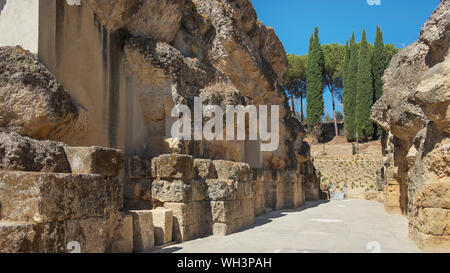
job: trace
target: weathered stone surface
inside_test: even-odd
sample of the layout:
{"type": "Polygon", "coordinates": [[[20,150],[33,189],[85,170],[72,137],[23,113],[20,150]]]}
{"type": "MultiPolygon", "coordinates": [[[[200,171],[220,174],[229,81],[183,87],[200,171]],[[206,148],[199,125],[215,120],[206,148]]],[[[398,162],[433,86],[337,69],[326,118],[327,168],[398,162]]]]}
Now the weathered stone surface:
{"type": "Polygon", "coordinates": [[[39,61],[37,56],[19,47],[0,47],[0,128],[19,133],[21,135],[28,136],[37,139],[49,139],[59,141],[69,140],[70,134],[77,134],[80,136],[85,133],[85,128],[82,122],[78,122],[79,116],[79,111],[69,95],[62,86],[56,79],[39,61]]]}
{"type": "Polygon", "coordinates": [[[131,253],[133,250],[133,244],[134,240],[133,233],[133,217],[130,215],[122,215],[122,218],[120,223],[118,227],[118,240],[117,240],[112,243],[111,250],[112,253],[131,253]]]}
{"type": "Polygon", "coordinates": [[[212,230],[212,234],[218,236],[224,236],[235,232],[240,229],[248,226],[254,223],[255,216],[254,207],[254,199],[240,199],[242,200],[226,201],[210,201],[210,209],[207,213],[207,219],[210,224],[212,230]]]}
{"type": "Polygon", "coordinates": [[[248,198],[255,198],[255,182],[239,182],[231,180],[215,179],[207,179],[206,182],[206,199],[213,201],[221,201],[241,199],[248,198]]]}
{"type": "Polygon", "coordinates": [[[137,156],[134,156],[128,160],[129,177],[132,178],[148,178],[152,177],[151,168],[151,159],[137,156]]]}
{"type": "Polygon", "coordinates": [[[422,28],[418,41],[399,52],[392,60],[384,75],[384,93],[372,110],[372,119],[382,126],[387,132],[383,140],[384,149],[387,159],[380,174],[380,186],[384,185],[384,202],[387,210],[407,214],[410,222],[410,235],[423,250],[430,251],[450,251],[450,238],[448,234],[448,211],[450,199],[448,188],[450,175],[448,149],[450,142],[450,56],[449,51],[450,37],[449,33],[450,23],[450,1],[443,0],[422,28]]]}
{"type": "Polygon", "coordinates": [[[44,223],[76,219],[96,217],[103,217],[115,212],[122,207],[122,186],[117,178],[103,178],[99,176],[87,175],[56,174],[34,173],[0,171],[0,201],[2,212],[2,220],[28,222],[44,223]]]}
{"type": "Polygon", "coordinates": [[[155,245],[163,245],[168,243],[172,241],[173,217],[173,211],[162,208],[158,208],[153,210],[152,210],[154,230],[155,240],[155,245]]]}
{"type": "Polygon", "coordinates": [[[157,177],[161,179],[175,179],[180,180],[187,181],[193,178],[193,157],[188,155],[170,154],[172,155],[162,155],[158,157],[153,159],[156,170],[157,177]]]}
{"type": "Polygon", "coordinates": [[[124,156],[122,151],[115,149],[94,146],[94,147],[64,147],[73,174],[98,174],[102,176],[113,177],[119,175],[123,167],[124,156]]]}
{"type": "Polygon", "coordinates": [[[128,200],[143,201],[152,201],[152,196],[151,192],[152,188],[152,181],[150,180],[132,180],[130,181],[126,181],[124,185],[124,198],[128,200]]]}
{"type": "Polygon", "coordinates": [[[157,180],[152,183],[152,198],[161,202],[171,202],[186,203],[188,202],[205,200],[205,183],[200,180],[193,180],[189,182],[185,182],[177,180],[171,182],[162,180],[157,180]]]}
{"type": "Polygon", "coordinates": [[[131,222],[119,214],[115,214],[105,218],[91,218],[71,220],[59,222],[45,223],[8,222],[0,221],[0,253],[91,253],[120,252],[129,252],[130,240],[127,241],[126,232],[123,231],[124,227],[129,230],[131,222]]]}
{"type": "Polygon", "coordinates": [[[29,223],[11,222],[6,222],[0,221],[0,253],[13,253],[24,252],[29,246],[34,239],[34,235],[33,224],[29,223]]]}
{"type": "Polygon", "coordinates": [[[148,210],[142,211],[127,211],[132,216],[133,222],[133,252],[140,252],[152,249],[155,244],[155,239],[153,221],[152,211],[148,210]]]}
{"type": "Polygon", "coordinates": [[[98,20],[109,30],[113,31],[118,29],[124,26],[129,23],[132,19],[134,14],[138,11],[142,4],[143,0],[117,0],[113,1],[103,0],[83,0],[83,4],[88,5],[93,11],[97,16],[98,20]]]}
{"type": "Polygon", "coordinates": [[[48,141],[39,141],[27,137],[23,137],[13,132],[0,131],[0,169],[3,170],[17,171],[40,172],[67,173],[71,172],[69,163],[65,154],[63,143],[48,141]]]}
{"type": "Polygon", "coordinates": [[[213,160],[203,159],[194,159],[194,167],[195,173],[197,178],[205,179],[213,179],[217,178],[217,176],[214,165],[212,161],[213,160]]]}
{"type": "Polygon", "coordinates": [[[252,176],[251,170],[249,165],[248,164],[229,161],[219,160],[214,160],[213,162],[219,179],[227,179],[244,182],[249,181],[251,180],[252,176]]]}
{"type": "Polygon", "coordinates": [[[210,229],[206,220],[206,213],[209,206],[208,202],[202,201],[196,201],[198,202],[180,203],[165,203],[163,208],[173,211],[173,240],[179,242],[183,242],[204,236],[209,234],[210,229]]]}

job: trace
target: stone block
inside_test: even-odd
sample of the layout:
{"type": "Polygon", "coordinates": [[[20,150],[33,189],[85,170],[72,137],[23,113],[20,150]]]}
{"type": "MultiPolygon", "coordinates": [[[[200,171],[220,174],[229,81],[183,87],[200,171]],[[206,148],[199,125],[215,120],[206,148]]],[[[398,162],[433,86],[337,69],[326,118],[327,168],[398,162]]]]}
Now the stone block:
{"type": "Polygon", "coordinates": [[[219,179],[230,180],[240,181],[242,182],[251,181],[253,176],[250,166],[248,164],[244,163],[235,162],[222,160],[214,160],[213,162],[219,179]]]}
{"type": "Polygon", "coordinates": [[[124,156],[122,151],[116,149],[106,148],[94,146],[95,147],[66,147],[64,148],[73,174],[97,174],[110,177],[118,176],[123,167],[124,156]]]}
{"type": "Polygon", "coordinates": [[[415,242],[420,249],[426,252],[437,252],[448,253],[450,250],[450,235],[442,236],[437,236],[423,233],[418,230],[414,225],[410,225],[409,230],[409,235],[411,239],[415,242]]]}
{"type": "Polygon", "coordinates": [[[196,178],[203,179],[215,179],[217,178],[217,174],[212,160],[204,159],[194,159],[194,166],[195,174],[196,178]]]}
{"type": "Polygon", "coordinates": [[[264,214],[265,210],[265,197],[264,186],[264,182],[260,181],[257,181],[255,185],[255,203],[254,201],[255,214],[256,216],[264,214]]]}
{"type": "Polygon", "coordinates": [[[200,201],[205,199],[205,182],[198,180],[193,180],[189,182],[184,182],[179,180],[171,181],[157,180],[152,183],[152,198],[160,202],[174,202],[183,203],[195,201],[200,201]]]}
{"type": "Polygon", "coordinates": [[[152,193],[151,195],[152,187],[152,181],[150,180],[138,180],[132,179],[124,183],[124,198],[128,200],[132,200],[141,201],[139,200],[147,201],[151,201],[152,199],[152,193]]]}
{"type": "Polygon", "coordinates": [[[173,211],[173,239],[178,242],[183,242],[201,237],[208,234],[209,230],[206,219],[207,202],[203,201],[197,201],[199,202],[181,203],[165,203],[163,207],[172,211],[173,211]]]}
{"type": "Polygon", "coordinates": [[[152,176],[151,159],[149,158],[135,156],[129,159],[128,158],[128,163],[129,177],[132,178],[151,178],[152,176]]]}
{"type": "Polygon", "coordinates": [[[155,241],[155,245],[163,245],[168,243],[172,241],[173,214],[172,210],[168,210],[163,208],[159,208],[152,210],[154,229],[155,241]]]}
{"type": "Polygon", "coordinates": [[[10,253],[29,252],[30,248],[29,246],[32,244],[34,237],[34,228],[33,224],[29,223],[12,222],[8,222],[0,221],[0,253],[10,253]]]}
{"type": "Polygon", "coordinates": [[[208,179],[210,180],[206,180],[206,198],[209,200],[216,201],[235,200],[237,197],[237,190],[235,181],[231,180],[215,179],[208,179]]]}
{"type": "Polygon", "coordinates": [[[155,239],[153,221],[152,211],[148,210],[141,211],[129,211],[128,214],[132,215],[133,221],[133,252],[140,252],[152,249],[155,244],[155,239]]]}
{"type": "Polygon", "coordinates": [[[143,188],[141,183],[140,182],[132,181],[128,181],[124,183],[124,198],[128,200],[142,200],[143,196],[143,188]]]}
{"type": "Polygon", "coordinates": [[[70,220],[66,222],[65,229],[65,238],[66,248],[65,252],[69,253],[73,251],[83,253],[105,253],[107,250],[108,241],[105,230],[109,229],[108,228],[108,222],[106,218],[90,218],[86,219],[82,219],[70,220]],[[69,249],[70,245],[67,245],[71,242],[74,242],[73,249],[69,249]],[[77,249],[76,245],[77,243],[80,249],[77,249]]]}
{"type": "Polygon", "coordinates": [[[117,240],[112,243],[111,252],[114,253],[132,253],[133,249],[133,217],[130,215],[122,215],[122,218],[118,228],[118,240],[117,240]]]}
{"type": "Polygon", "coordinates": [[[157,178],[165,180],[179,180],[188,181],[194,178],[193,165],[193,157],[188,155],[174,154],[169,154],[165,155],[162,155],[152,160],[152,167],[156,173],[157,178]]]}
{"type": "Polygon", "coordinates": [[[241,200],[227,201],[210,201],[210,209],[207,213],[207,221],[211,223],[235,223],[236,227],[239,228],[245,226],[250,223],[254,221],[255,214],[254,205],[254,199],[239,199],[241,200]]]}
{"type": "Polygon", "coordinates": [[[2,220],[13,221],[43,223],[94,217],[103,217],[115,212],[121,208],[123,203],[122,194],[122,186],[118,178],[103,178],[97,175],[83,175],[40,173],[10,172],[0,171],[0,191],[3,193],[0,195],[1,213],[2,220]]]}

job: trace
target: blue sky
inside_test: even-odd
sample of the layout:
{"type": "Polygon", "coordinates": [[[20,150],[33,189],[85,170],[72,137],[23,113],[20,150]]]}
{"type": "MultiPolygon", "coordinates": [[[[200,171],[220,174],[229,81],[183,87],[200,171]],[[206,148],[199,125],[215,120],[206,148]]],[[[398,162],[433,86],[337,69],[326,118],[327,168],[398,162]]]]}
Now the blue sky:
{"type": "MultiPolygon", "coordinates": [[[[366,29],[369,41],[373,43],[377,24],[383,31],[385,43],[392,43],[399,47],[404,47],[416,41],[421,27],[439,4],[440,0],[251,0],[261,21],[267,25],[274,27],[276,33],[282,41],[287,53],[292,53],[302,55],[307,53],[309,38],[315,27],[318,26],[321,43],[332,43],[336,42],[344,44],[355,30],[356,40],[360,40],[362,29],[366,29]],[[382,3],[380,5],[368,5],[369,1],[382,3]]],[[[326,114],[331,114],[331,99],[328,91],[324,93],[326,114]]]]}

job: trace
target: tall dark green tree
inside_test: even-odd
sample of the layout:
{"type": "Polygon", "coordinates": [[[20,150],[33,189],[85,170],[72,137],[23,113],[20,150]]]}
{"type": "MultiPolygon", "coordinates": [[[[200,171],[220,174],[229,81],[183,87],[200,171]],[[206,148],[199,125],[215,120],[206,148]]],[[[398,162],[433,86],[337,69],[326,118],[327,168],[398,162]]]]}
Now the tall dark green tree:
{"type": "Polygon", "coordinates": [[[373,84],[374,88],[374,101],[377,101],[381,96],[383,92],[383,83],[382,78],[385,70],[388,65],[385,52],[385,48],[383,38],[383,34],[381,31],[380,27],[377,26],[377,30],[375,39],[374,50],[372,61],[373,84]]]}
{"type": "Polygon", "coordinates": [[[349,61],[345,77],[344,90],[344,108],[346,136],[348,141],[353,141],[356,139],[355,120],[356,95],[358,67],[359,58],[358,51],[358,47],[355,41],[355,37],[354,32],[350,40],[349,49],[349,61]]]}
{"type": "MultiPolygon", "coordinates": [[[[387,67],[388,63],[387,57],[385,51],[385,47],[383,39],[383,32],[382,34],[381,29],[378,25],[377,28],[374,47],[374,51],[372,61],[373,86],[373,102],[375,103],[381,96],[383,92],[383,83],[382,79],[384,72],[387,67]]],[[[381,130],[374,122],[374,139],[381,135],[381,130]]]]}
{"type": "Polygon", "coordinates": [[[313,132],[316,126],[321,123],[321,117],[324,113],[324,107],[323,92],[324,86],[323,82],[324,72],[324,57],[320,42],[318,31],[318,28],[316,27],[314,32],[314,36],[312,42],[310,46],[310,52],[308,56],[307,81],[307,118],[308,128],[310,132],[313,132]]]}
{"type": "Polygon", "coordinates": [[[361,139],[367,139],[372,136],[374,130],[372,121],[370,120],[370,116],[371,108],[373,104],[373,82],[371,58],[370,52],[365,30],[363,30],[362,39],[360,45],[359,59],[359,63],[357,77],[357,89],[355,117],[356,130],[358,134],[361,139]]]}

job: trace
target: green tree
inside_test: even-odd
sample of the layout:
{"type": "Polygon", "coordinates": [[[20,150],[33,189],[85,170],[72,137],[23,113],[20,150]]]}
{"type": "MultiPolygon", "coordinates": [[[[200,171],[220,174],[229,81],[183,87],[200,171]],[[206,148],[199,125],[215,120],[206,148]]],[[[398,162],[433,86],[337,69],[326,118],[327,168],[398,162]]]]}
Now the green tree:
{"type": "Polygon", "coordinates": [[[355,129],[355,115],[356,93],[357,84],[358,62],[359,58],[358,51],[358,47],[355,42],[355,37],[354,32],[350,40],[349,49],[348,54],[349,62],[345,78],[344,91],[344,112],[345,116],[344,119],[345,123],[346,135],[348,141],[354,141],[356,132],[355,129]]]}
{"type": "MultiPolygon", "coordinates": [[[[381,96],[383,92],[383,83],[382,78],[385,70],[388,64],[386,56],[384,43],[383,38],[383,32],[382,34],[381,29],[378,25],[377,28],[374,47],[374,51],[372,61],[373,86],[373,102],[375,103],[381,96]]],[[[381,135],[381,130],[374,122],[374,139],[381,135]]]]}
{"type": "Polygon", "coordinates": [[[300,117],[303,122],[303,115],[304,111],[303,106],[303,100],[306,95],[306,71],[307,55],[300,56],[292,54],[288,54],[287,56],[289,64],[288,69],[284,75],[283,81],[284,87],[290,97],[293,110],[296,115],[296,110],[295,99],[300,99],[301,106],[301,110],[300,117]]]}
{"type": "Polygon", "coordinates": [[[357,77],[357,89],[355,117],[356,130],[360,138],[364,139],[368,139],[368,137],[373,135],[374,128],[371,120],[370,119],[370,114],[371,108],[373,104],[373,81],[371,59],[369,44],[367,40],[365,29],[364,28],[360,46],[359,59],[359,63],[357,77]]]}
{"type": "Polygon", "coordinates": [[[374,50],[372,61],[373,84],[374,98],[374,102],[378,100],[381,96],[383,92],[383,83],[382,78],[385,70],[387,66],[387,60],[385,52],[385,48],[383,38],[383,34],[381,31],[380,27],[377,26],[377,30],[375,39],[374,50]]]}
{"type": "Polygon", "coordinates": [[[324,71],[324,57],[320,42],[318,31],[318,29],[316,26],[312,43],[310,46],[310,52],[308,57],[307,78],[307,118],[308,128],[312,133],[317,125],[321,123],[321,117],[324,113],[323,89],[324,85],[323,83],[324,71]]]}
{"type": "Polygon", "coordinates": [[[335,129],[335,136],[339,136],[339,132],[337,124],[335,100],[335,96],[342,92],[343,85],[342,81],[345,52],[345,47],[336,43],[331,44],[327,44],[322,46],[324,57],[324,76],[323,80],[325,85],[328,89],[331,95],[334,121],[335,129]]]}

